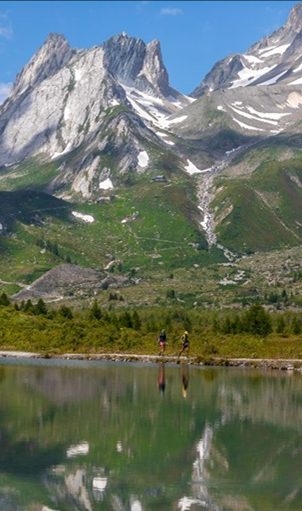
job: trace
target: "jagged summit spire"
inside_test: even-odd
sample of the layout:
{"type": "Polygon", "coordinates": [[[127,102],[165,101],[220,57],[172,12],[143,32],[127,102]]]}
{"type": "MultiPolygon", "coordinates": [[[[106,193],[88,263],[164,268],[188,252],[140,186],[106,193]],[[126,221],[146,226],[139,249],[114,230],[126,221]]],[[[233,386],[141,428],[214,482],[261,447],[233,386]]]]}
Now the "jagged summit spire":
{"type": "Polygon", "coordinates": [[[290,29],[295,32],[299,33],[302,29],[302,3],[297,3],[291,10],[287,21],[285,27],[286,29],[290,29]]]}
{"type": "Polygon", "coordinates": [[[14,88],[14,93],[19,93],[29,86],[33,86],[54,74],[66,64],[74,53],[64,35],[56,33],[50,33],[42,45],[26,66],[22,70],[17,76],[14,88]]]}
{"type": "Polygon", "coordinates": [[[107,69],[119,80],[126,85],[130,86],[134,86],[141,90],[152,92],[156,91],[164,95],[171,93],[169,85],[168,76],[162,57],[160,48],[160,44],[158,40],[154,40],[147,44],[142,39],[129,36],[125,31],[110,38],[102,45],[105,55],[104,59],[107,69]]]}
{"type": "Polygon", "coordinates": [[[60,42],[58,41],[65,42],[65,41],[67,42],[66,38],[64,35],[64,34],[52,32],[50,32],[47,37],[45,41],[46,42],[60,42]]]}

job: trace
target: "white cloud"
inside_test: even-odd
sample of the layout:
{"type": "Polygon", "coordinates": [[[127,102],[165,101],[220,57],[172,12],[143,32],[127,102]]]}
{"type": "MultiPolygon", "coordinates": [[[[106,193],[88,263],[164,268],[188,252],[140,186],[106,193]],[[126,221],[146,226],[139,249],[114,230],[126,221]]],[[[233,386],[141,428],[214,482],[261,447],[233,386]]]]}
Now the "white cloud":
{"type": "Polygon", "coordinates": [[[0,104],[2,104],[9,94],[11,90],[13,84],[11,83],[0,83],[0,104]]]}
{"type": "Polygon", "coordinates": [[[11,39],[13,35],[13,32],[12,27],[8,26],[7,27],[3,26],[0,26],[0,36],[4,37],[6,39],[11,39]]]}
{"type": "Polygon", "coordinates": [[[179,8],[162,8],[160,12],[161,14],[162,15],[175,16],[183,13],[183,10],[179,8]]]}
{"type": "Polygon", "coordinates": [[[9,40],[12,39],[13,35],[13,29],[7,13],[1,12],[0,13],[0,37],[4,37],[4,38],[9,40]]]}

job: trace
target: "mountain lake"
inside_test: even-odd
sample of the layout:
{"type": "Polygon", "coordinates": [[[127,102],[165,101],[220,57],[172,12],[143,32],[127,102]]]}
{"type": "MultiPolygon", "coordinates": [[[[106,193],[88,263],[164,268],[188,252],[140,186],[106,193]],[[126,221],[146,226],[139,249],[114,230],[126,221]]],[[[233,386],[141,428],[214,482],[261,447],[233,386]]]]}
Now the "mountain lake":
{"type": "Polygon", "coordinates": [[[110,362],[8,359],[0,360],[0,511],[95,511],[99,510],[128,511],[204,510],[215,511],[277,511],[302,510],[302,376],[295,373],[228,368],[212,368],[165,364],[127,364],[110,362]]]}

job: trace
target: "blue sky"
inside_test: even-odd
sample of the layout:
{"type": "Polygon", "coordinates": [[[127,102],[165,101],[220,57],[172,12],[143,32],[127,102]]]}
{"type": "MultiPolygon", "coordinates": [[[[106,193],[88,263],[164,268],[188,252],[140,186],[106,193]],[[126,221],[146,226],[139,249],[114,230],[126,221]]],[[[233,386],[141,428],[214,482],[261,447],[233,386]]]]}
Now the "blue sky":
{"type": "Polygon", "coordinates": [[[198,84],[216,62],[231,53],[243,52],[252,44],[264,36],[269,34],[285,22],[291,9],[297,2],[291,1],[154,1],[59,1],[41,1],[0,1],[0,96],[5,94],[7,84],[13,82],[16,75],[43,43],[49,32],[63,33],[73,48],[86,48],[100,44],[113,35],[125,31],[131,36],[140,37],[146,42],[156,38],[160,40],[164,61],[168,71],[171,85],[183,93],[190,93],[198,84]]]}

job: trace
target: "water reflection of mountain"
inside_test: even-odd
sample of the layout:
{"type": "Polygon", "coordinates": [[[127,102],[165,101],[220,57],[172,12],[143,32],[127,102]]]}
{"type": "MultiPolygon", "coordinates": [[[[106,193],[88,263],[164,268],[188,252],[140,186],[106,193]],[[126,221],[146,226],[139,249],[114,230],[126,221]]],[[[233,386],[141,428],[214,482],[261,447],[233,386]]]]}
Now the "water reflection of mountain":
{"type": "Polygon", "coordinates": [[[258,373],[254,372],[248,377],[243,379],[235,376],[220,386],[219,393],[219,407],[226,418],[236,416],[241,419],[247,419],[253,422],[258,422],[276,425],[289,428],[298,431],[302,429],[302,379],[300,375],[286,373],[281,375],[277,372],[271,372],[265,379],[258,373]]]}
{"type": "Polygon", "coordinates": [[[221,412],[221,421],[206,425],[196,448],[196,458],[192,465],[191,494],[179,500],[179,509],[183,510],[199,508],[215,511],[249,511],[298,510],[302,509],[301,457],[302,451],[301,418],[302,377],[285,374],[272,373],[263,378],[258,372],[250,373],[243,378],[239,371],[232,374],[222,372],[217,379],[217,404],[221,412]]]}
{"type": "Polygon", "coordinates": [[[277,511],[302,509],[299,475],[302,467],[300,446],[302,379],[278,374],[262,376],[258,373],[209,369],[165,368],[165,396],[158,393],[159,368],[141,368],[109,365],[89,368],[31,367],[24,366],[6,367],[0,381],[0,499],[6,499],[6,510],[47,511],[101,510],[127,511],[207,509],[211,511],[277,511]]]}

